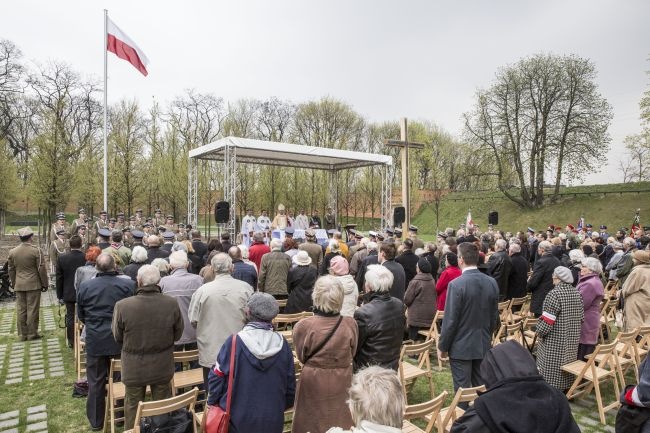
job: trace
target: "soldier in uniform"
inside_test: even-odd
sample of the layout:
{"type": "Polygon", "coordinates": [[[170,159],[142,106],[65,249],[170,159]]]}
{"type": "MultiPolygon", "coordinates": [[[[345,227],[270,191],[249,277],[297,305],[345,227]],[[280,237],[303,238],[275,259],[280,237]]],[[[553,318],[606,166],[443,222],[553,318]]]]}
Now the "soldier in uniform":
{"type": "Polygon", "coordinates": [[[140,246],[145,247],[143,243],[143,238],[145,237],[145,233],[139,230],[135,230],[131,232],[131,234],[133,238],[133,244],[131,248],[132,249],[136,247],[134,246],[140,246]]]}
{"type": "Polygon", "coordinates": [[[402,245],[403,241],[402,240],[402,235],[403,233],[401,228],[397,227],[394,230],[394,234],[395,244],[396,248],[397,248],[402,245]]]}
{"type": "Polygon", "coordinates": [[[139,208],[139,209],[136,210],[135,219],[135,225],[137,230],[141,230],[146,220],[143,215],[143,210],[139,208]]]}
{"type": "Polygon", "coordinates": [[[13,286],[16,296],[17,331],[20,341],[40,339],[38,332],[41,291],[47,291],[48,283],[48,278],[43,255],[39,248],[31,243],[33,232],[28,226],[17,231],[22,244],[10,250],[8,258],[8,267],[9,277],[13,286]]]}
{"type": "Polygon", "coordinates": [[[173,233],[175,233],[176,229],[176,225],[174,223],[174,217],[171,215],[167,215],[165,224],[163,225],[165,229],[165,231],[169,231],[173,233]]]}
{"type": "Polygon", "coordinates": [[[188,239],[188,235],[184,223],[179,223],[177,232],[176,236],[176,240],[179,241],[183,241],[188,239]]]}
{"type": "Polygon", "coordinates": [[[165,224],[165,218],[163,217],[161,209],[156,209],[155,211],[155,215],[152,221],[152,225],[153,227],[157,227],[161,226],[165,224]]]}
{"type": "Polygon", "coordinates": [[[111,233],[116,230],[116,226],[117,220],[114,218],[110,218],[107,227],[106,227],[111,233]]]}
{"type": "Polygon", "coordinates": [[[136,220],[137,220],[135,216],[130,216],[129,219],[128,224],[125,226],[128,227],[131,232],[133,232],[133,230],[137,230],[138,228],[136,220]]]}
{"type": "Polygon", "coordinates": [[[275,229],[284,230],[288,225],[288,218],[285,212],[285,206],[282,204],[278,204],[278,214],[274,218],[270,228],[275,229]]]}
{"type": "Polygon", "coordinates": [[[166,231],[162,234],[164,242],[160,249],[169,252],[167,253],[171,253],[171,249],[174,243],[174,241],[175,237],[173,232],[165,230],[166,231]]]}
{"type": "Polygon", "coordinates": [[[82,240],[82,244],[81,249],[84,253],[87,250],[89,243],[88,235],[87,230],[87,226],[84,224],[80,224],[77,228],[77,234],[82,240]]]}
{"type": "Polygon", "coordinates": [[[118,231],[122,231],[123,228],[127,226],[125,219],[125,217],[124,212],[119,212],[117,215],[117,220],[113,229],[114,230],[118,231]]]}
{"type": "Polygon", "coordinates": [[[107,228],[103,228],[99,230],[98,237],[99,240],[97,245],[100,249],[104,250],[110,246],[110,242],[109,240],[111,236],[111,231],[107,228]]]}
{"type": "Polygon", "coordinates": [[[409,229],[409,236],[410,238],[413,242],[413,250],[417,249],[418,248],[424,248],[424,244],[422,240],[420,240],[417,236],[418,227],[413,225],[410,225],[408,229],[409,229]]]}
{"type": "Polygon", "coordinates": [[[99,236],[99,231],[108,227],[107,212],[105,211],[101,211],[99,215],[100,215],[99,220],[95,221],[93,225],[93,230],[94,242],[99,236]]]}
{"type": "Polygon", "coordinates": [[[334,216],[333,210],[330,206],[325,216],[325,229],[328,230],[332,229],[336,229],[335,214],[334,216]]]}
{"type": "Polygon", "coordinates": [[[66,238],[66,230],[62,229],[59,229],[56,234],[57,238],[50,243],[49,251],[50,271],[52,276],[56,274],[56,268],[59,255],[60,255],[69,251],[69,247],[68,242],[66,238]]]}
{"type": "Polygon", "coordinates": [[[84,209],[83,208],[78,210],[78,218],[74,220],[73,220],[70,231],[70,236],[77,234],[78,229],[81,224],[85,225],[87,222],[86,213],[84,209]]]}
{"type": "Polygon", "coordinates": [[[133,238],[131,228],[127,226],[128,227],[126,227],[122,229],[123,237],[123,243],[127,248],[132,249],[133,247],[133,238]]]}
{"type": "Polygon", "coordinates": [[[154,230],[152,225],[148,222],[146,222],[143,226],[143,233],[147,236],[154,234],[154,230]]]}
{"type": "Polygon", "coordinates": [[[66,222],[65,221],[65,213],[58,213],[56,216],[57,220],[52,225],[50,233],[50,240],[53,241],[59,237],[57,233],[62,229],[66,238],[68,237],[69,230],[66,222]]]}
{"type": "Polygon", "coordinates": [[[247,235],[249,239],[252,239],[253,234],[257,229],[257,219],[253,215],[253,210],[248,208],[247,213],[243,218],[241,225],[241,232],[245,235],[247,235]]]}

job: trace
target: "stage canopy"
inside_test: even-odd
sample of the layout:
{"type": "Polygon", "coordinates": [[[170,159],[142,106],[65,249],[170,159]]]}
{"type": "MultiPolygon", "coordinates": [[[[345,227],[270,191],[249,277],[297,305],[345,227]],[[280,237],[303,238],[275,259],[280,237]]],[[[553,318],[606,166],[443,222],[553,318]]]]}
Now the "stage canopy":
{"type": "MultiPolygon", "coordinates": [[[[196,225],[198,214],[198,179],[197,160],[211,160],[224,162],[223,176],[224,194],[223,200],[230,203],[230,220],[225,229],[235,235],[236,199],[236,168],[238,163],[244,163],[290,167],[308,168],[329,171],[331,185],[336,179],[336,174],[339,170],[371,166],[377,166],[382,169],[382,228],[389,224],[391,207],[391,186],[388,181],[388,167],[392,165],[392,157],[387,155],[325,148],[278,142],[232,137],[226,137],[189,151],[188,192],[188,219],[191,224],[196,225]]],[[[330,188],[330,205],[336,212],[338,199],[335,188],[330,188]]]]}

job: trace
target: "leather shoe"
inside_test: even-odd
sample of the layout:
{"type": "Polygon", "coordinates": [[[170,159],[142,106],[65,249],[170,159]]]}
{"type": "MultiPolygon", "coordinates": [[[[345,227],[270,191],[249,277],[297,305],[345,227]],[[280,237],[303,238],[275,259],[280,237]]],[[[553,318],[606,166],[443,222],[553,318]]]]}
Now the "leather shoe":
{"type": "Polygon", "coordinates": [[[26,339],[31,340],[37,340],[42,338],[43,337],[39,334],[35,334],[35,335],[30,336],[26,339]]]}

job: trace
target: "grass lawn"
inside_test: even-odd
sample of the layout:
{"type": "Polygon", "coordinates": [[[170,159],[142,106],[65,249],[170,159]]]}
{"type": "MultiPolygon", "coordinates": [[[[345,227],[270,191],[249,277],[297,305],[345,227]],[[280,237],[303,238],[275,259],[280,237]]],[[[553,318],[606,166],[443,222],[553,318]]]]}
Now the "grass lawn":
{"type": "MultiPolygon", "coordinates": [[[[72,398],[72,386],[76,378],[72,351],[65,346],[64,330],[58,327],[63,324],[64,309],[55,305],[41,308],[41,331],[44,339],[24,343],[25,360],[23,369],[22,382],[17,384],[6,384],[12,348],[17,342],[15,327],[15,310],[0,303],[0,367],[0,414],[20,409],[18,431],[26,431],[27,423],[27,408],[42,405],[47,405],[47,431],[55,433],[80,432],[91,431],[85,415],[85,399],[72,398]],[[42,347],[46,373],[44,379],[28,380],[31,351],[37,347],[42,347]],[[51,339],[56,339],[63,359],[64,375],[60,377],[51,377],[48,361],[53,355],[47,351],[47,344],[52,345],[51,339]],[[46,330],[48,310],[52,315],[57,327],[52,330],[46,330]],[[2,346],[5,346],[4,359],[2,354],[2,346]]],[[[613,432],[615,410],[607,413],[607,426],[603,426],[599,423],[595,400],[592,393],[589,397],[571,403],[572,410],[584,433],[605,432],[613,432]]],[[[444,405],[448,405],[453,397],[453,388],[450,371],[446,366],[442,371],[435,371],[433,379],[437,394],[446,389],[449,394],[444,405]]],[[[410,404],[421,402],[429,399],[427,382],[420,377],[407,397],[410,404]]],[[[608,402],[615,398],[611,386],[605,386],[603,393],[604,401],[608,402]]],[[[628,383],[633,383],[633,372],[628,370],[627,379],[628,383]]],[[[49,292],[46,296],[53,298],[53,294],[49,292]]],[[[437,365],[434,358],[431,365],[437,365]]]]}

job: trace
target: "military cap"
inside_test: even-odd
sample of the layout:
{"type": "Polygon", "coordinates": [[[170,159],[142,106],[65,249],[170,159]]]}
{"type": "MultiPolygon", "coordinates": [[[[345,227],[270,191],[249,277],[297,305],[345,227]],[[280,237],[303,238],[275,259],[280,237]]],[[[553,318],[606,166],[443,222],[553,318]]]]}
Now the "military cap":
{"type": "Polygon", "coordinates": [[[586,228],[592,228],[593,227],[592,224],[586,224],[586,228]]]}
{"type": "Polygon", "coordinates": [[[136,213],[141,213],[144,211],[140,208],[139,207],[136,211],[136,213]]]}
{"type": "Polygon", "coordinates": [[[98,231],[98,235],[105,238],[109,238],[111,236],[111,232],[109,229],[103,228],[99,230],[98,231]]]}
{"type": "Polygon", "coordinates": [[[166,219],[173,219],[173,216],[172,215],[168,215],[167,214],[166,219]]]}
{"type": "Polygon", "coordinates": [[[527,228],[527,232],[534,233],[535,233],[535,230],[533,228],[529,227],[527,228]]]}
{"type": "Polygon", "coordinates": [[[159,225],[158,230],[160,233],[164,233],[167,229],[164,226],[160,226],[159,225]]]}
{"type": "Polygon", "coordinates": [[[17,232],[19,236],[21,239],[25,239],[31,237],[34,233],[30,227],[26,227],[19,229],[17,232]]]}
{"type": "Polygon", "coordinates": [[[354,224],[350,223],[351,224],[347,224],[343,227],[347,230],[354,229],[357,225],[358,224],[354,224]]]}
{"type": "Polygon", "coordinates": [[[379,233],[378,232],[377,236],[376,236],[378,240],[383,241],[385,239],[383,235],[379,233]]]}
{"type": "Polygon", "coordinates": [[[129,219],[129,221],[135,221],[136,217],[135,219],[135,216],[130,216],[129,219]]]}
{"type": "Polygon", "coordinates": [[[440,231],[442,232],[438,232],[437,236],[442,238],[445,239],[449,236],[446,234],[448,233],[440,231]]]}
{"type": "Polygon", "coordinates": [[[607,226],[605,225],[600,225],[600,229],[602,230],[606,230],[607,228],[607,226]]]}
{"type": "Polygon", "coordinates": [[[165,231],[163,234],[163,238],[166,240],[174,239],[175,236],[173,232],[169,231],[165,231]]]}
{"type": "Polygon", "coordinates": [[[309,229],[305,231],[305,233],[306,237],[311,238],[315,238],[316,236],[315,230],[311,229],[309,229]]]}
{"type": "Polygon", "coordinates": [[[147,222],[142,226],[146,228],[147,227],[153,227],[151,226],[153,225],[148,222],[147,222]]]}
{"type": "Polygon", "coordinates": [[[335,229],[330,229],[326,231],[328,232],[327,233],[331,235],[335,234],[338,231],[335,229]]]}
{"type": "Polygon", "coordinates": [[[178,226],[178,228],[185,228],[185,224],[183,223],[179,223],[178,226]]]}
{"type": "Polygon", "coordinates": [[[413,225],[409,225],[408,230],[412,232],[416,232],[418,231],[418,227],[413,225]]]}
{"type": "Polygon", "coordinates": [[[115,223],[116,222],[116,218],[111,218],[110,217],[109,222],[111,222],[115,223]]]}
{"type": "Polygon", "coordinates": [[[129,232],[132,230],[128,227],[124,227],[123,229],[122,227],[122,231],[123,233],[127,232],[129,232]]]}
{"type": "Polygon", "coordinates": [[[61,235],[66,234],[66,230],[64,229],[60,229],[56,231],[56,235],[61,235]]]}
{"type": "Polygon", "coordinates": [[[153,220],[153,218],[149,217],[147,217],[146,220],[146,222],[152,222],[153,220]]]}
{"type": "Polygon", "coordinates": [[[355,231],[354,236],[357,239],[361,239],[363,238],[363,234],[361,232],[357,231],[355,231]]]}
{"type": "Polygon", "coordinates": [[[107,215],[107,212],[103,210],[104,211],[102,211],[98,214],[103,215],[107,215]]]}
{"type": "Polygon", "coordinates": [[[88,227],[84,224],[80,224],[78,227],[78,229],[85,229],[88,227]]]}
{"type": "Polygon", "coordinates": [[[162,213],[162,210],[161,209],[157,209],[156,208],[155,213],[162,213]]]}
{"type": "Polygon", "coordinates": [[[377,233],[374,231],[369,231],[369,236],[372,237],[377,237],[377,233]]]}
{"type": "Polygon", "coordinates": [[[187,230],[191,230],[193,228],[191,224],[187,224],[186,228],[187,230]]]}
{"type": "Polygon", "coordinates": [[[65,214],[63,213],[57,213],[56,218],[57,216],[58,221],[59,220],[65,219],[65,214]]]}
{"type": "Polygon", "coordinates": [[[385,231],[386,233],[391,235],[394,234],[394,230],[392,228],[388,227],[387,227],[385,231]]]}
{"type": "Polygon", "coordinates": [[[133,238],[137,239],[141,239],[144,238],[145,234],[144,232],[137,230],[133,230],[132,233],[133,238]]]}
{"type": "Polygon", "coordinates": [[[78,214],[84,214],[86,213],[85,209],[81,208],[78,210],[78,214]]]}
{"type": "Polygon", "coordinates": [[[124,212],[118,212],[117,216],[119,217],[120,216],[125,216],[124,212]]]}
{"type": "Polygon", "coordinates": [[[576,228],[571,224],[567,224],[567,226],[566,227],[570,229],[568,230],[573,230],[576,228]]]}
{"type": "Polygon", "coordinates": [[[294,228],[290,227],[286,227],[285,230],[285,236],[286,234],[290,235],[293,235],[295,231],[294,228]]]}

